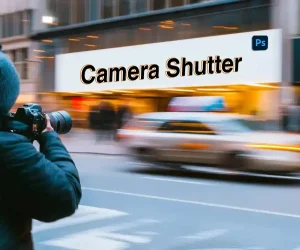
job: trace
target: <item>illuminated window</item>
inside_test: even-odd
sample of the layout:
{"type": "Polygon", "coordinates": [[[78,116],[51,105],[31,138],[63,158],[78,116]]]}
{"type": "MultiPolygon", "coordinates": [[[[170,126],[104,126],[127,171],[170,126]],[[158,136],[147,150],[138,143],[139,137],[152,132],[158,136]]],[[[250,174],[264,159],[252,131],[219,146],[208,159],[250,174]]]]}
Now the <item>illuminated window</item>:
{"type": "Polygon", "coordinates": [[[119,14],[120,16],[129,15],[131,11],[131,10],[130,6],[131,2],[130,0],[119,0],[119,14]]]}
{"type": "Polygon", "coordinates": [[[148,1],[146,0],[136,0],[135,3],[135,12],[138,13],[146,12],[148,8],[147,9],[148,1]]]}
{"type": "Polygon", "coordinates": [[[176,7],[184,5],[184,0],[170,0],[170,7],[176,7]]]}
{"type": "Polygon", "coordinates": [[[151,0],[151,9],[153,10],[157,10],[166,8],[166,1],[164,0],[151,0]]]}

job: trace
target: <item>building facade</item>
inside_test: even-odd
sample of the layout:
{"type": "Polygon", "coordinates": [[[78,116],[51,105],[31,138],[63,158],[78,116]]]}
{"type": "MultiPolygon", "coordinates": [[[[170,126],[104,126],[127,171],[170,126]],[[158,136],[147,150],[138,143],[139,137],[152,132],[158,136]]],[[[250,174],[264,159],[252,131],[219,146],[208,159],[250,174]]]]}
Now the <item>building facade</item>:
{"type": "MultiPolygon", "coordinates": [[[[223,35],[237,34],[246,32],[268,30],[273,27],[272,15],[273,1],[269,0],[164,0],[59,0],[47,0],[41,8],[39,19],[31,37],[31,39],[40,43],[41,75],[43,81],[40,86],[40,92],[52,93],[58,91],[57,81],[56,56],[61,55],[66,55],[70,53],[77,53],[106,50],[114,51],[115,49],[166,42],[190,40],[195,38],[216,37],[223,35]]],[[[135,92],[132,96],[130,93],[113,91],[111,95],[98,91],[91,93],[80,93],[69,88],[71,93],[57,93],[55,98],[60,98],[60,103],[64,100],[66,106],[72,106],[80,109],[87,110],[89,106],[100,99],[114,99],[122,97],[130,98],[134,96],[135,107],[139,107],[140,112],[163,110],[172,96],[185,95],[192,95],[189,91],[184,89],[157,93],[152,90],[135,92]]],[[[235,103],[230,106],[234,112],[247,113],[255,112],[261,108],[261,99],[269,99],[268,95],[261,97],[261,93],[257,88],[242,90],[233,90],[220,91],[212,86],[211,91],[207,90],[196,95],[226,95],[229,103],[235,103]],[[247,103],[243,102],[245,98],[249,100],[247,103]]],[[[196,86],[187,79],[186,86],[196,86]]],[[[272,92],[272,98],[278,98],[276,93],[272,92]]],[[[264,110],[265,115],[269,112],[264,110]]]]}
{"type": "Polygon", "coordinates": [[[38,1],[32,0],[28,1],[16,0],[1,0],[0,17],[0,41],[3,51],[10,56],[16,67],[21,79],[21,93],[17,102],[17,106],[25,102],[31,102],[35,101],[35,96],[39,83],[39,68],[40,60],[35,55],[36,51],[38,51],[39,44],[29,39],[29,36],[33,30],[35,19],[35,15],[38,11],[38,1]]]}

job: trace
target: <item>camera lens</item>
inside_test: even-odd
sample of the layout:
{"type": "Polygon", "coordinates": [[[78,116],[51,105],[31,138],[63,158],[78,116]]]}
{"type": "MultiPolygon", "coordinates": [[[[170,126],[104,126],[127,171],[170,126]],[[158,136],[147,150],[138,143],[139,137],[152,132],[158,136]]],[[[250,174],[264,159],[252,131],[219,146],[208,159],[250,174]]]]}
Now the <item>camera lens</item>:
{"type": "Polygon", "coordinates": [[[64,111],[58,111],[47,114],[50,116],[51,125],[55,131],[59,134],[65,134],[69,132],[71,130],[72,126],[72,121],[71,117],[68,112],[64,111]]]}

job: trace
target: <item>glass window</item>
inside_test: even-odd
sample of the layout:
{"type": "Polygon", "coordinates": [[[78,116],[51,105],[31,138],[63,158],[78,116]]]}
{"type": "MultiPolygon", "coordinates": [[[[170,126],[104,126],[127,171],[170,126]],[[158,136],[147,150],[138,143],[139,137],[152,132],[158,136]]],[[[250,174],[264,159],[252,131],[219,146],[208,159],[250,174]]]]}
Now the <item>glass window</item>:
{"type": "Polygon", "coordinates": [[[15,30],[15,13],[14,15],[13,13],[9,15],[9,30],[10,28],[9,32],[9,36],[14,36],[16,31],[15,30]]]}
{"type": "Polygon", "coordinates": [[[150,131],[155,130],[164,122],[160,120],[150,119],[133,119],[127,123],[125,128],[131,130],[145,130],[150,131]]]}
{"type": "Polygon", "coordinates": [[[146,12],[148,8],[147,9],[148,1],[146,0],[135,0],[135,12],[138,13],[146,12]]]}
{"type": "Polygon", "coordinates": [[[32,28],[33,22],[32,17],[33,19],[33,10],[25,10],[27,11],[23,12],[23,21],[22,19],[23,25],[23,29],[24,29],[23,33],[24,35],[26,31],[26,34],[28,34],[32,32],[32,28]]]}
{"type": "Polygon", "coordinates": [[[28,67],[27,63],[28,55],[28,50],[27,48],[23,48],[22,50],[21,48],[21,60],[22,66],[21,79],[28,79],[28,67]]]}
{"type": "MultiPolygon", "coordinates": [[[[45,14],[45,15],[50,16],[56,18],[57,18],[57,0],[47,0],[47,10],[45,14]]],[[[57,27],[54,25],[48,24],[48,28],[57,27]]]]}
{"type": "Polygon", "coordinates": [[[105,18],[109,18],[113,17],[113,12],[114,2],[111,0],[102,0],[102,17],[105,18]]]}
{"type": "Polygon", "coordinates": [[[5,33],[6,29],[5,31],[6,23],[5,25],[6,21],[5,15],[4,15],[2,16],[1,17],[1,31],[0,32],[2,32],[1,37],[5,38],[6,36],[6,31],[5,33]]]}
{"type": "Polygon", "coordinates": [[[0,38],[4,37],[3,36],[3,31],[2,27],[3,19],[2,21],[3,17],[4,16],[0,16],[0,38]]]}
{"type": "Polygon", "coordinates": [[[152,10],[157,10],[166,8],[166,1],[164,0],[151,0],[151,6],[152,10]]]}
{"type": "Polygon", "coordinates": [[[51,16],[56,17],[56,11],[57,7],[56,0],[47,0],[47,15],[51,16]]]}
{"type": "Polygon", "coordinates": [[[10,54],[11,54],[11,60],[14,62],[16,62],[16,50],[12,50],[10,54]]]}
{"type": "Polygon", "coordinates": [[[86,21],[86,17],[87,1],[85,0],[72,0],[72,4],[73,18],[73,22],[71,23],[81,23],[86,21]]]}
{"type": "Polygon", "coordinates": [[[194,134],[215,134],[214,130],[213,130],[206,125],[200,122],[195,121],[170,121],[166,123],[158,130],[165,132],[177,133],[194,134]]]}
{"type": "Polygon", "coordinates": [[[3,37],[9,37],[9,15],[5,15],[4,18],[4,32],[5,36],[3,37]]]}
{"type": "Polygon", "coordinates": [[[59,26],[63,26],[68,25],[70,24],[71,12],[71,7],[70,9],[71,4],[71,0],[60,0],[58,1],[57,16],[57,22],[59,26]]]}
{"type": "Polygon", "coordinates": [[[23,17],[22,12],[17,12],[19,13],[15,13],[14,16],[15,25],[14,30],[13,32],[15,36],[18,36],[23,34],[23,17]]]}
{"type": "Polygon", "coordinates": [[[170,7],[176,7],[184,5],[184,0],[170,0],[170,7]]]}
{"type": "Polygon", "coordinates": [[[250,122],[252,121],[249,121],[241,119],[223,119],[219,121],[209,122],[207,123],[219,131],[225,132],[236,133],[250,132],[251,130],[255,130],[257,124],[253,123],[250,122]]]}
{"type": "Polygon", "coordinates": [[[23,49],[19,49],[12,51],[9,52],[11,59],[14,63],[16,67],[18,73],[21,79],[28,79],[28,72],[27,61],[26,61],[28,57],[28,48],[21,48],[23,49]]]}
{"type": "Polygon", "coordinates": [[[69,53],[78,52],[83,51],[84,49],[84,43],[83,41],[76,38],[73,38],[68,40],[68,49],[69,53]]]}
{"type": "Polygon", "coordinates": [[[89,5],[89,20],[94,21],[92,20],[97,20],[99,18],[98,15],[98,11],[99,7],[98,5],[99,1],[97,0],[90,0],[89,5]]]}
{"type": "Polygon", "coordinates": [[[146,44],[157,42],[157,30],[160,28],[155,24],[151,24],[153,25],[147,25],[136,27],[132,27],[132,36],[131,34],[132,40],[133,45],[146,44]]]}
{"type": "MultiPolygon", "coordinates": [[[[225,12],[209,13],[206,15],[201,15],[190,17],[186,17],[179,20],[163,20],[160,22],[153,22],[145,24],[135,25],[131,27],[119,28],[121,35],[118,36],[118,30],[103,30],[100,35],[97,45],[97,49],[110,48],[121,46],[144,44],[194,38],[236,33],[249,31],[270,29],[270,24],[269,19],[270,15],[269,10],[270,6],[261,6],[261,7],[233,10],[230,12],[225,12]],[[121,36],[125,41],[118,41],[121,36]],[[260,15],[259,19],[255,18],[256,15],[260,15]],[[127,35],[123,32],[127,32],[127,35]]],[[[101,0],[102,5],[97,5],[103,9],[101,9],[103,18],[104,13],[106,18],[112,17],[113,13],[113,8],[115,1],[109,0],[101,0]]],[[[137,5],[142,3],[143,0],[137,0],[132,3],[137,5]]],[[[77,48],[76,42],[73,41],[70,46],[75,46],[77,48]]],[[[82,51],[84,46],[78,47],[78,51],[82,51]]],[[[95,41],[92,38],[88,43],[95,41]]],[[[146,5],[146,0],[144,1],[144,8],[146,5]]],[[[97,34],[88,34],[92,36],[97,34]]],[[[69,52],[74,51],[71,48],[69,52]]],[[[149,9],[153,9],[150,5],[149,9]]]]}
{"type": "Polygon", "coordinates": [[[120,16],[129,15],[131,13],[131,9],[130,7],[131,1],[129,0],[119,0],[119,14],[120,16]]]}

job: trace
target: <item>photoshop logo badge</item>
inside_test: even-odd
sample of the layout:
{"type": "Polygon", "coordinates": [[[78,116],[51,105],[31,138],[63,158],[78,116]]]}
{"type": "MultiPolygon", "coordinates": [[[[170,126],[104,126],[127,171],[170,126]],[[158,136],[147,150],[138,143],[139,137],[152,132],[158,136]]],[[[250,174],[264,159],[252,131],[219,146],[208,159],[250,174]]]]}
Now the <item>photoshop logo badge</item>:
{"type": "Polygon", "coordinates": [[[252,50],[257,51],[263,51],[268,49],[268,36],[253,36],[252,39],[252,50]]]}

